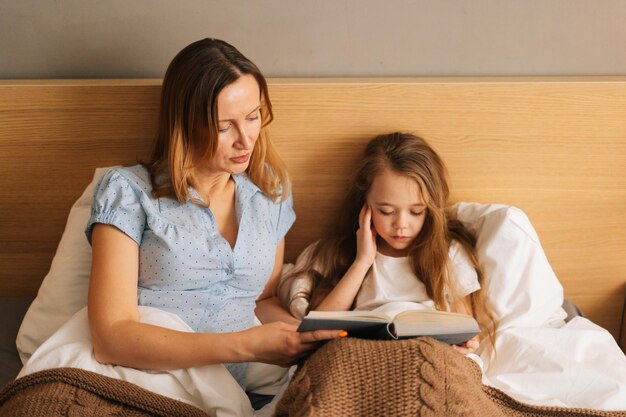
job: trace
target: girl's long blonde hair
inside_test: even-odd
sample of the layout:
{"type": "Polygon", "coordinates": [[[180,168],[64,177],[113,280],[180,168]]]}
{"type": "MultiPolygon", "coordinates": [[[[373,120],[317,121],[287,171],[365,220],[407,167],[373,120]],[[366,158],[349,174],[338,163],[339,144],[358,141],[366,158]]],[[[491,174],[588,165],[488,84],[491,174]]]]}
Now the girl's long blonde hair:
{"type": "Polygon", "coordinates": [[[411,134],[397,132],[376,137],[366,147],[361,164],[349,188],[338,217],[326,236],[313,247],[307,262],[301,267],[291,273],[283,283],[288,283],[289,279],[307,272],[312,278],[309,309],[315,309],[344,275],[356,257],[356,233],[360,211],[375,178],[383,169],[389,169],[413,179],[418,183],[426,208],[426,218],[422,229],[409,248],[409,259],[416,276],[424,283],[428,295],[434,302],[437,309],[444,310],[448,309],[447,291],[454,293],[453,280],[450,276],[449,249],[452,240],[457,241],[465,250],[477,274],[481,289],[470,295],[474,314],[481,328],[481,338],[488,338],[490,346],[494,346],[497,324],[489,307],[486,292],[487,283],[484,271],[478,261],[476,250],[476,239],[452,213],[449,206],[449,191],[446,168],[441,158],[424,139],[411,134]]]}
{"type": "Polygon", "coordinates": [[[247,171],[249,178],[259,187],[262,192],[273,200],[283,200],[289,195],[290,189],[286,168],[267,134],[266,128],[273,118],[266,80],[256,65],[231,45],[218,39],[203,39],[190,44],[178,53],[168,67],[162,84],[159,119],[155,145],[151,158],[142,164],[149,170],[154,198],[171,197],[182,204],[191,198],[189,187],[196,185],[195,170],[214,155],[217,148],[218,122],[217,96],[225,87],[247,74],[254,76],[260,88],[262,128],[252,153],[247,171]]]}

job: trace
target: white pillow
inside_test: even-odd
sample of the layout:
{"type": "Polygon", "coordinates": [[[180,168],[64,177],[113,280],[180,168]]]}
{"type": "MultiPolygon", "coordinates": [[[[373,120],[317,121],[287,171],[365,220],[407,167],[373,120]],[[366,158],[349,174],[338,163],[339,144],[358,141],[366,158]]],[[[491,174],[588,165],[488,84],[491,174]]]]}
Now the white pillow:
{"type": "Polygon", "coordinates": [[[30,306],[23,320],[16,339],[16,345],[21,360],[24,364],[35,350],[78,311],[87,305],[87,295],[91,262],[91,248],[86,238],[84,231],[91,213],[94,187],[109,168],[96,168],[92,181],[72,207],[68,217],[67,223],[50,268],[39,289],[37,296],[30,306]]]}
{"type": "Polygon", "coordinates": [[[562,307],[563,301],[563,289],[549,263],[541,245],[537,234],[525,213],[518,208],[497,204],[461,203],[456,204],[453,209],[465,226],[477,236],[477,249],[479,261],[484,269],[489,281],[487,294],[501,329],[516,326],[528,327],[557,326],[563,324],[566,314],[562,307]]]}

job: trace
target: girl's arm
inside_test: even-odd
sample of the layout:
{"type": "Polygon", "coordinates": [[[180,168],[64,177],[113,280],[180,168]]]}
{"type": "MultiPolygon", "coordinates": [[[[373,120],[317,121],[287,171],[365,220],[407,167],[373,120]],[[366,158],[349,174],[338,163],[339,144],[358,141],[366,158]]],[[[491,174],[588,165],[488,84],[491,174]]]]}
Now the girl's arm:
{"type": "Polygon", "coordinates": [[[181,332],[138,322],[137,293],[139,262],[139,248],[135,241],[113,226],[98,224],[93,228],[92,241],[92,268],[89,289],[88,310],[95,357],[98,361],[136,368],[157,369],[174,369],[221,363],[251,361],[259,361],[287,366],[316,347],[319,341],[338,337],[339,331],[320,331],[304,333],[295,333],[295,326],[278,322],[238,332],[216,334],[181,332]]]}
{"type": "Polygon", "coordinates": [[[376,255],[376,233],[371,221],[372,214],[370,206],[365,204],[361,210],[359,217],[359,228],[356,233],[357,237],[357,254],[355,260],[338,283],[333,289],[318,306],[313,306],[317,310],[326,310],[337,311],[350,310],[366,275],[373,263],[376,255]]]}
{"type": "Polygon", "coordinates": [[[278,244],[277,248],[274,267],[270,278],[264,290],[256,302],[256,306],[255,313],[262,323],[268,323],[277,321],[281,321],[287,323],[299,324],[299,320],[292,316],[282,305],[277,295],[277,286],[280,280],[283,268],[284,250],[284,239],[278,244]]]}
{"type": "MultiPolygon", "coordinates": [[[[464,297],[451,303],[451,311],[457,313],[469,315],[474,317],[471,298],[470,295],[464,297]]],[[[478,349],[479,345],[479,339],[478,335],[466,342],[460,346],[456,345],[452,345],[453,348],[459,352],[465,355],[473,353],[478,349]]]]}
{"type": "Polygon", "coordinates": [[[337,284],[329,294],[324,298],[320,304],[314,307],[315,310],[326,311],[343,311],[350,310],[358,293],[365,276],[371,265],[367,265],[367,263],[359,263],[355,261],[337,284]]]}

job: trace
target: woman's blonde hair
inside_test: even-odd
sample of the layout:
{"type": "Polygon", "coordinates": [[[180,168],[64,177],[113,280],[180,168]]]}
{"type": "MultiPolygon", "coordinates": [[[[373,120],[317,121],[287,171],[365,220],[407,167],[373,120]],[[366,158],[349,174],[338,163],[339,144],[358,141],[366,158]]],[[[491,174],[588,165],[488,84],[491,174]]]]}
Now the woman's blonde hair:
{"type": "Polygon", "coordinates": [[[266,128],[273,119],[272,108],[268,93],[267,82],[258,67],[231,45],[218,39],[203,39],[190,44],[177,54],[167,69],[162,86],[158,127],[155,146],[150,160],[143,163],[150,173],[154,198],[169,197],[177,200],[182,204],[192,198],[188,188],[195,185],[196,179],[194,173],[197,167],[212,158],[217,148],[218,126],[217,98],[221,91],[244,75],[253,75],[260,88],[262,128],[252,153],[246,173],[262,192],[273,200],[283,200],[289,195],[290,187],[285,166],[268,136],[266,128]]]}
{"type": "Polygon", "coordinates": [[[481,289],[471,294],[472,309],[482,330],[482,337],[487,337],[493,347],[497,325],[486,298],[486,277],[476,255],[476,239],[453,214],[449,206],[449,191],[446,168],[441,158],[425,140],[412,134],[395,132],[374,138],[366,147],[361,163],[349,188],[339,215],[326,236],[312,248],[308,262],[290,274],[282,283],[288,283],[290,278],[306,273],[313,277],[309,308],[314,310],[344,275],[356,257],[356,233],[360,211],[375,178],[382,170],[387,169],[416,180],[426,207],[426,217],[421,231],[409,248],[409,260],[416,276],[424,283],[428,295],[439,310],[447,310],[446,290],[454,294],[454,284],[450,276],[449,249],[452,240],[457,241],[465,250],[477,274],[481,289]]]}

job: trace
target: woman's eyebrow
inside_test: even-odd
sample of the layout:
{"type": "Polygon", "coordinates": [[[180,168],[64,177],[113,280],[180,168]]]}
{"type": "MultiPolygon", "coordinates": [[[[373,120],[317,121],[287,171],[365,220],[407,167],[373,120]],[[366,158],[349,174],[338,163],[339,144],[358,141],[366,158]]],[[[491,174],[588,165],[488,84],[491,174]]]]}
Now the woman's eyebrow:
{"type": "MultiPolygon", "coordinates": [[[[261,107],[260,103],[259,105],[247,114],[246,117],[248,117],[252,114],[258,111],[261,107]]],[[[236,119],[230,119],[226,118],[224,119],[219,119],[218,122],[227,122],[235,120],[236,119]]]]}
{"type": "Polygon", "coordinates": [[[254,113],[260,109],[261,107],[260,103],[255,109],[248,113],[248,116],[253,113],[254,113]]]}

